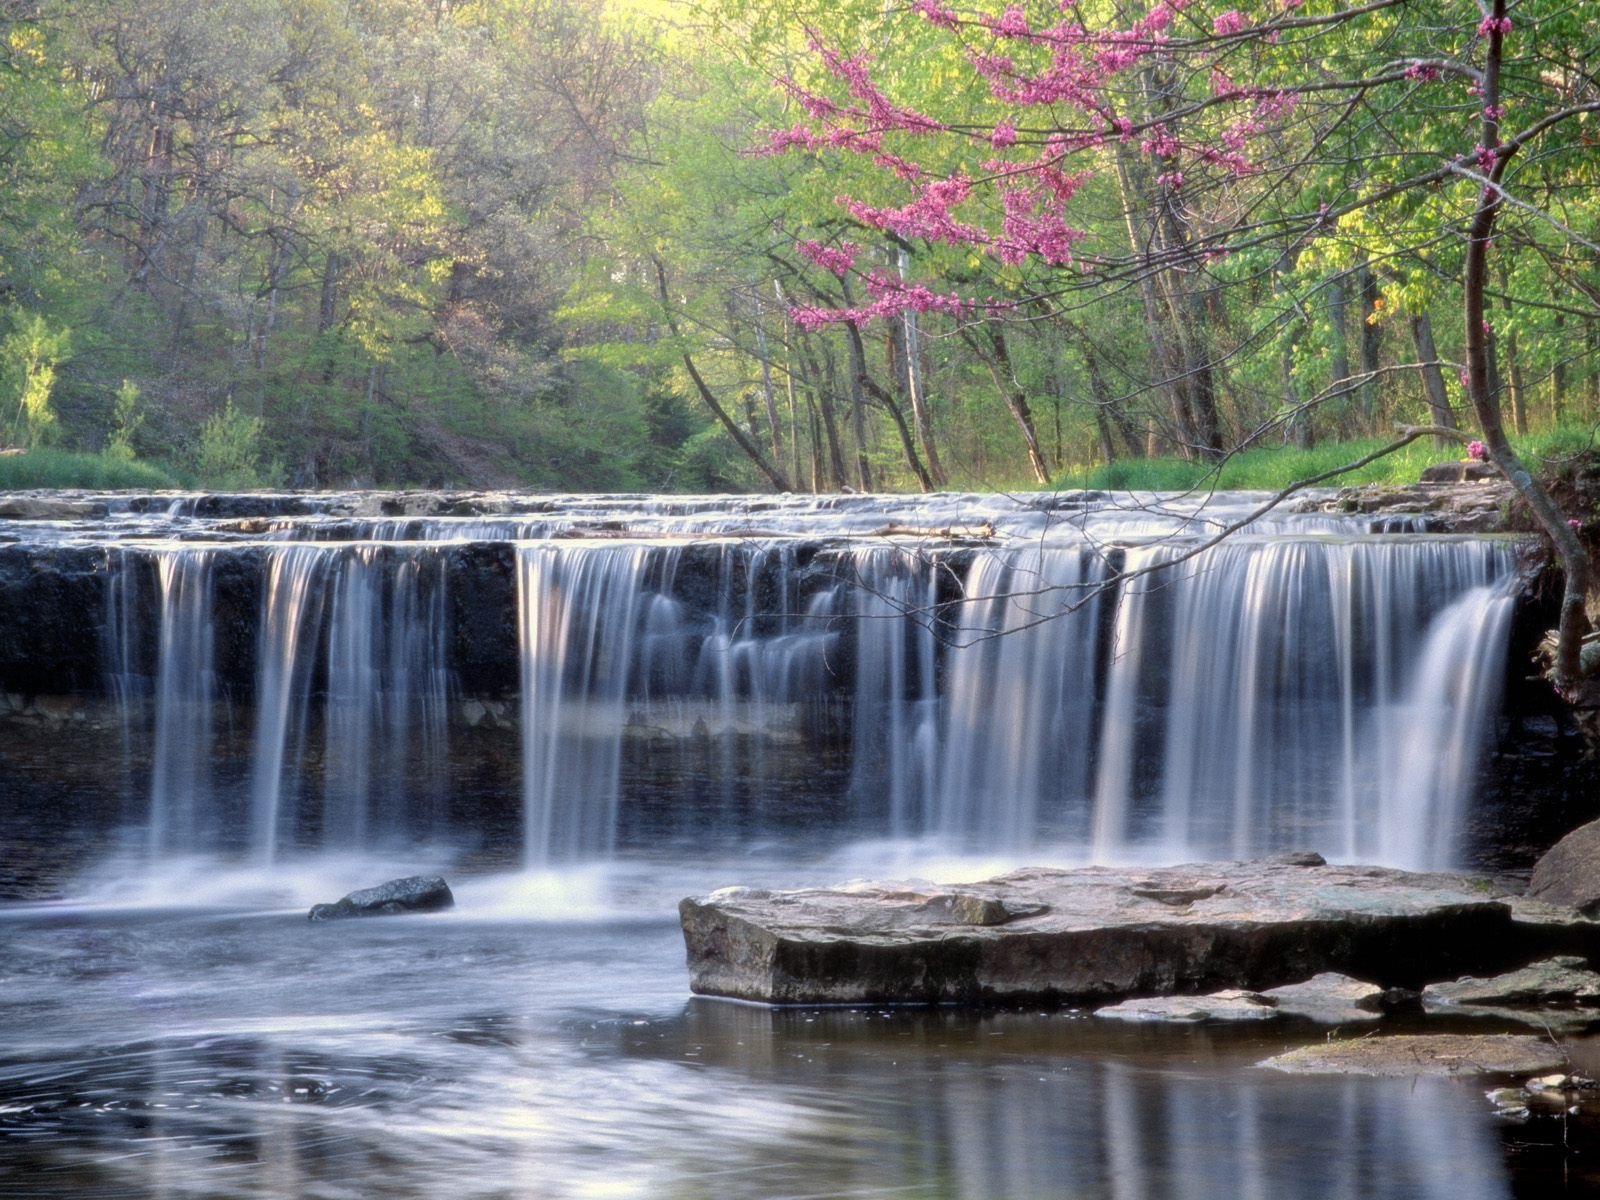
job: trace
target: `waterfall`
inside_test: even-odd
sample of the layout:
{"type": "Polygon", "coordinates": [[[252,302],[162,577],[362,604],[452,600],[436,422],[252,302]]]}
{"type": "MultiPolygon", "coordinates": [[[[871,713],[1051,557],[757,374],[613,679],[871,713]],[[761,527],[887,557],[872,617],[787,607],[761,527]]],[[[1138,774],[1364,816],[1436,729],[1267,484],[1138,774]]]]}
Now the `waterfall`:
{"type": "Polygon", "coordinates": [[[733,848],[786,841],[821,849],[863,839],[921,840],[959,851],[1110,861],[1233,858],[1304,846],[1336,857],[1432,868],[1454,862],[1501,687],[1512,605],[1512,546],[1490,539],[1370,533],[1357,522],[1320,516],[1195,550],[1195,513],[1087,507],[1064,521],[1020,505],[1015,532],[929,540],[876,532],[896,510],[880,498],[807,508],[800,523],[709,502],[581,501],[531,517],[356,522],[275,516],[265,537],[206,538],[205,518],[185,509],[185,543],[120,543],[104,552],[103,678],[117,709],[128,778],[149,767],[144,837],[153,854],[222,851],[269,864],[306,852],[447,845],[492,850],[511,836],[529,868],[598,859],[666,837],[733,848]],[[504,743],[519,782],[490,773],[462,800],[478,755],[504,743]],[[646,532],[594,532],[632,510],[646,532]]]}

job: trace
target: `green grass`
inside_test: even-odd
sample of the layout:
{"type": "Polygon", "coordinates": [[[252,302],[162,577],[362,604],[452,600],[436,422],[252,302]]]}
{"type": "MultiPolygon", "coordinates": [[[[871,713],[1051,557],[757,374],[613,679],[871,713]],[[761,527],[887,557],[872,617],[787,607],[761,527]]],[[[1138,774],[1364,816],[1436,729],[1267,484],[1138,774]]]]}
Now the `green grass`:
{"type": "Polygon", "coordinates": [[[101,490],[124,489],[152,490],[176,487],[177,483],[167,472],[147,462],[118,460],[99,455],[76,453],[49,448],[38,448],[19,455],[0,455],[0,490],[49,489],[84,489],[101,490]]]}
{"type": "MultiPolygon", "coordinates": [[[[1359,460],[1388,444],[1386,439],[1374,438],[1322,444],[1306,451],[1282,446],[1255,448],[1236,453],[1220,464],[1197,464],[1174,458],[1128,459],[1068,473],[1057,482],[1059,487],[1109,490],[1182,491],[1190,488],[1276,491],[1359,460]]],[[[1465,456],[1463,448],[1436,449],[1430,441],[1418,441],[1354,470],[1324,480],[1325,487],[1363,484],[1399,484],[1415,482],[1424,466],[1465,456]]],[[[1517,448],[1533,467],[1557,464],[1561,458],[1596,449],[1595,430],[1587,427],[1549,430],[1516,440],[1517,448]]]]}

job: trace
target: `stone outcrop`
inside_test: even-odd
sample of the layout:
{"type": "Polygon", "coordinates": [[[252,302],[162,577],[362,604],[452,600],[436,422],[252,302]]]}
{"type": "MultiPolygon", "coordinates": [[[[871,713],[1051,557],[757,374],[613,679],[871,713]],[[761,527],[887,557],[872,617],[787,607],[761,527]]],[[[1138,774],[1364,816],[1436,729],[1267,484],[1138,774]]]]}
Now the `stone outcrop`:
{"type": "Polygon", "coordinates": [[[1499,478],[1498,470],[1489,462],[1468,459],[1437,463],[1424,468],[1419,475],[1419,484],[1440,484],[1473,483],[1495,480],[1499,478]]]}
{"type": "Polygon", "coordinates": [[[1312,492],[1292,506],[1295,511],[1320,511],[1332,513],[1380,515],[1391,514],[1400,519],[1409,516],[1420,518],[1420,526],[1425,532],[1448,533],[1503,532],[1507,527],[1507,516],[1514,494],[1509,484],[1492,474],[1488,477],[1471,481],[1453,479],[1409,485],[1365,485],[1342,488],[1333,492],[1312,492]]]}
{"type": "Polygon", "coordinates": [[[307,916],[312,921],[442,911],[454,907],[454,897],[445,880],[439,877],[414,876],[389,881],[377,886],[352,892],[335,903],[314,905],[307,916]]]}
{"type": "MultiPolygon", "coordinates": [[[[1203,994],[1229,988],[1259,992],[1334,971],[1384,987],[1409,987],[1526,962],[1529,933],[1507,900],[1478,879],[1359,866],[1304,866],[1262,862],[1182,866],[1154,870],[1029,868],[965,887],[937,888],[874,884],[790,892],[731,888],[680,904],[692,986],[696,993],[775,1003],[1107,1003],[1136,997],[1203,994]]],[[[1578,940],[1600,929],[1571,914],[1561,933],[1578,940]]]]}
{"type": "Polygon", "coordinates": [[[1555,904],[1569,906],[1591,916],[1600,914],[1600,820],[1582,826],[1565,836],[1540,859],[1534,867],[1528,891],[1531,897],[1555,904]]]}
{"type": "Polygon", "coordinates": [[[1600,1006],[1600,974],[1588,969],[1586,958],[1574,956],[1564,956],[1532,964],[1504,974],[1485,979],[1465,977],[1452,982],[1431,984],[1423,990],[1423,1003],[1428,1006],[1455,1006],[1511,1008],[1550,1005],[1600,1006]]]}

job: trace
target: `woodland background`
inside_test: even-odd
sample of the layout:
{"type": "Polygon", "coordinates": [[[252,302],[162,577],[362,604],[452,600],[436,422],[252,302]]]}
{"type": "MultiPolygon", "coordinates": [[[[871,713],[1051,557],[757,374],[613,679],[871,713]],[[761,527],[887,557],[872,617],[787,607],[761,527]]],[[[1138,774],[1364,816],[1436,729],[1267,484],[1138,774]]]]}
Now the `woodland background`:
{"type": "MultiPolygon", "coordinates": [[[[1177,481],[1240,450],[1356,458],[1400,422],[1448,423],[1464,416],[1461,276],[1483,102],[1471,86],[1484,12],[1458,0],[1272,3],[1240,12],[1171,6],[1173,49],[1103,84],[1105,106],[1146,133],[1072,147],[1074,259],[1008,255],[862,222],[839,197],[882,207],[908,203],[906,180],[867,156],[820,144],[767,154],[774,132],[816,124],[815,98],[848,92],[816,47],[870,54],[874,86],[944,123],[940,137],[905,135],[928,177],[964,177],[1078,122],[1082,115],[1008,101],[981,64],[996,48],[999,7],[954,28],[882,0],[611,0],[0,0],[0,441],[68,482],[322,487],[415,485],[649,491],[896,489],[1177,481]],[[865,272],[987,300],[968,310],[904,309],[876,319],[796,322],[795,313],[859,306],[865,272]],[[1211,101],[1243,80],[1264,114],[1244,131],[1211,101]],[[815,249],[848,245],[856,270],[835,275],[815,249]],[[1249,22],[1302,19],[1273,37],[1249,37],[1249,22]],[[1404,187],[1440,161],[1468,169],[1404,187]],[[1222,160],[1233,136],[1249,168],[1222,160]]],[[[1510,426],[1545,452],[1591,445],[1600,401],[1600,120],[1600,9],[1584,0],[1512,4],[1504,73],[1508,129],[1565,113],[1519,146],[1491,255],[1492,381],[1510,426]]],[[[1013,10],[1036,26],[1066,9],[1103,28],[1134,27],[1150,10],[1089,0],[1013,10]]],[[[991,190],[966,201],[974,224],[1001,225],[1003,200],[991,190]]],[[[1012,37],[1019,58],[1050,49],[1012,37]]]]}

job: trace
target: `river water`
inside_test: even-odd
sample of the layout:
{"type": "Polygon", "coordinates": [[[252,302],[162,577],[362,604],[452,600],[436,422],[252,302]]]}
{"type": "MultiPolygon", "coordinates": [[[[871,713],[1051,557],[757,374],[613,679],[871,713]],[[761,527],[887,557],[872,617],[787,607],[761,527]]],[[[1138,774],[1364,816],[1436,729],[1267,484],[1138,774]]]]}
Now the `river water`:
{"type": "MultiPolygon", "coordinates": [[[[1254,1064],[1325,1031],[1284,1025],[1270,1032],[1123,1024],[1072,1011],[971,1013],[948,1009],[776,1009],[689,996],[673,900],[712,881],[807,882],[866,865],[861,859],[782,866],[747,856],[739,862],[618,861],[605,868],[458,878],[453,913],[312,925],[300,902],[342,875],[355,882],[415,864],[329,861],[271,877],[171,869],[138,881],[125,874],[85,882],[86,899],[0,908],[0,1196],[128,1198],[641,1198],[999,1200],[1010,1198],[1416,1197],[1449,1200],[1586,1193],[1600,1184],[1582,1127],[1504,1124],[1472,1080],[1294,1079],[1254,1064]],[[177,902],[183,893],[208,898],[203,908],[177,902]]],[[[998,864],[945,862],[944,873],[968,875],[998,864]]]]}

